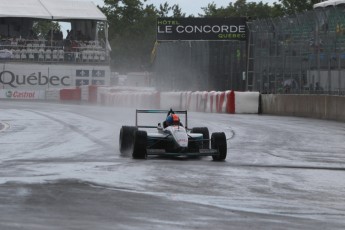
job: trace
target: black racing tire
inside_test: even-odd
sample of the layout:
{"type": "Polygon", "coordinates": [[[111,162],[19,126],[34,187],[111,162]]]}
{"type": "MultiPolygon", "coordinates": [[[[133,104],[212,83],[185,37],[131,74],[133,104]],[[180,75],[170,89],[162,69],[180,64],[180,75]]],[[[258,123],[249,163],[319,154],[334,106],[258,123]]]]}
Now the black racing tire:
{"type": "Polygon", "coordinates": [[[216,133],[212,133],[211,138],[211,148],[217,150],[219,155],[213,155],[212,157],[214,161],[223,161],[226,159],[227,155],[227,145],[226,136],[224,132],[218,132],[216,133]]]}
{"type": "Polygon", "coordinates": [[[130,152],[133,147],[134,139],[134,135],[138,128],[134,126],[122,126],[120,132],[119,140],[119,144],[120,152],[123,154],[130,152]]]}
{"type": "Polygon", "coordinates": [[[194,127],[193,129],[192,127],[191,133],[199,133],[203,134],[203,137],[204,141],[202,143],[202,149],[209,149],[210,147],[209,135],[209,131],[207,127],[194,127]]]}
{"type": "Polygon", "coordinates": [[[135,159],[146,159],[147,157],[147,133],[148,132],[139,130],[135,132],[134,139],[134,144],[133,148],[132,157],[135,159]]]}

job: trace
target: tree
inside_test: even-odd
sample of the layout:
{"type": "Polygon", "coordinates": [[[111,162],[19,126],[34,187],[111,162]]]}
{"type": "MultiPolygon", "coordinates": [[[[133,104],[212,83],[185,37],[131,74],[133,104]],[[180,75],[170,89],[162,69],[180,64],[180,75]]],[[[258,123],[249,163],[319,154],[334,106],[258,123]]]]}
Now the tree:
{"type": "Polygon", "coordinates": [[[153,4],[143,6],[146,1],[134,0],[105,0],[105,5],[100,8],[107,17],[109,24],[109,42],[112,48],[111,56],[113,61],[112,68],[119,72],[134,71],[142,71],[149,68],[151,59],[151,52],[154,46],[156,38],[156,23],[157,17],[169,17],[167,16],[182,17],[186,16],[178,5],[170,6],[167,2],[160,5],[158,10],[153,4]]]}
{"type": "Polygon", "coordinates": [[[279,0],[279,1],[281,4],[285,14],[288,15],[295,14],[293,13],[301,12],[314,9],[313,8],[313,5],[320,2],[320,0],[308,0],[304,1],[298,0],[279,0]]]}
{"type": "Polygon", "coordinates": [[[185,17],[186,15],[186,14],[182,12],[182,10],[178,4],[175,4],[171,6],[166,2],[164,4],[160,4],[159,7],[159,9],[157,11],[157,16],[160,17],[176,17],[174,18],[185,17]]]}
{"type": "Polygon", "coordinates": [[[171,9],[173,14],[173,17],[178,18],[186,17],[186,14],[182,12],[182,10],[179,6],[178,4],[174,4],[171,9]]]}
{"type": "Polygon", "coordinates": [[[34,22],[32,29],[34,34],[36,37],[48,40],[48,39],[50,36],[49,31],[56,30],[60,31],[61,29],[61,28],[58,22],[56,22],[45,20],[41,20],[34,22]]]}
{"type": "Polygon", "coordinates": [[[208,6],[202,8],[205,14],[199,14],[199,16],[206,17],[247,17],[252,19],[256,19],[272,17],[281,16],[283,13],[282,9],[275,2],[273,7],[261,1],[259,3],[253,2],[246,2],[246,0],[238,0],[233,3],[231,1],[227,7],[223,7],[217,8],[215,3],[208,4],[208,6]]]}
{"type": "MultiPolygon", "coordinates": [[[[109,24],[109,41],[113,51],[111,54],[113,62],[111,67],[119,71],[146,70],[150,64],[150,55],[155,43],[156,31],[156,21],[158,17],[186,17],[179,5],[171,5],[167,2],[161,4],[158,8],[151,4],[147,5],[145,0],[104,0],[104,6],[100,8],[107,17],[109,24]]],[[[305,1],[295,0],[279,0],[271,5],[262,1],[257,3],[252,1],[248,2],[245,0],[237,0],[234,2],[230,2],[228,6],[224,7],[219,7],[213,2],[202,8],[203,14],[197,15],[200,17],[247,17],[253,19],[272,18],[312,9],[312,6],[319,0],[309,0],[305,1]]]]}
{"type": "Polygon", "coordinates": [[[159,10],[157,12],[159,17],[168,17],[169,11],[170,13],[171,8],[167,2],[163,3],[165,4],[160,4],[159,6],[159,10]]]}
{"type": "Polygon", "coordinates": [[[223,8],[219,9],[218,9],[215,3],[214,2],[210,3],[205,7],[200,8],[204,11],[204,14],[199,14],[200,17],[207,17],[216,16],[220,13],[217,13],[223,8]]]}
{"type": "Polygon", "coordinates": [[[123,70],[132,68],[134,70],[141,66],[140,60],[142,51],[141,42],[144,28],[141,25],[144,12],[143,3],[138,0],[105,0],[105,6],[101,8],[107,17],[109,24],[109,42],[112,48],[112,54],[111,54],[113,62],[111,66],[119,70],[123,70]]]}
{"type": "Polygon", "coordinates": [[[278,0],[279,2],[275,2],[271,5],[264,3],[261,1],[257,3],[255,2],[248,2],[245,0],[238,0],[233,3],[231,1],[227,7],[222,7],[218,8],[215,3],[211,3],[206,6],[202,8],[204,12],[203,14],[199,14],[199,16],[204,17],[249,17],[253,19],[270,18],[278,17],[285,15],[289,15],[313,9],[313,5],[319,2],[319,0],[309,0],[305,1],[297,0],[278,0]]]}

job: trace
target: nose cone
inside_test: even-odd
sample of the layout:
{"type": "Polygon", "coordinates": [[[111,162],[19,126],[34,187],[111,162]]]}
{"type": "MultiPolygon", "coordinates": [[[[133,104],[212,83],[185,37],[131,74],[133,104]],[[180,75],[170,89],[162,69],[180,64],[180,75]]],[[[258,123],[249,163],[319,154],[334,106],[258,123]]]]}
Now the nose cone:
{"type": "Polygon", "coordinates": [[[175,134],[175,138],[177,139],[175,139],[177,143],[180,147],[183,147],[187,148],[188,146],[188,134],[187,136],[186,132],[176,132],[175,134]]]}

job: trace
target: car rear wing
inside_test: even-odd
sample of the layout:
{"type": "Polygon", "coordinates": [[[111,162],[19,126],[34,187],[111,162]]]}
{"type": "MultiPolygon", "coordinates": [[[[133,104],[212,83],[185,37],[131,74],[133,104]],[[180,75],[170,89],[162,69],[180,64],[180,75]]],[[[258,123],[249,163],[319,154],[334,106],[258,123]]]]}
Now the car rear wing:
{"type": "MultiPolygon", "coordinates": [[[[157,128],[157,126],[146,126],[138,125],[138,114],[141,113],[163,113],[168,114],[170,110],[138,110],[137,108],[136,113],[135,122],[135,126],[139,128],[157,128]]],[[[187,120],[188,122],[187,115],[187,110],[178,110],[176,111],[172,111],[176,114],[183,114],[185,118],[185,128],[189,127],[188,126],[187,120]]]]}

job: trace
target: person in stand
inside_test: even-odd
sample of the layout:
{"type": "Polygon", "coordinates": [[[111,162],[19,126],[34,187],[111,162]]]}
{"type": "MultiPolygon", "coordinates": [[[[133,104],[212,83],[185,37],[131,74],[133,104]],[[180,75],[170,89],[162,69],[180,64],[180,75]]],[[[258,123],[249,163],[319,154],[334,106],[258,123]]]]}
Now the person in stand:
{"type": "Polygon", "coordinates": [[[71,30],[67,30],[67,33],[66,40],[74,40],[74,34],[73,36],[74,32],[71,28],[71,30]]]}

